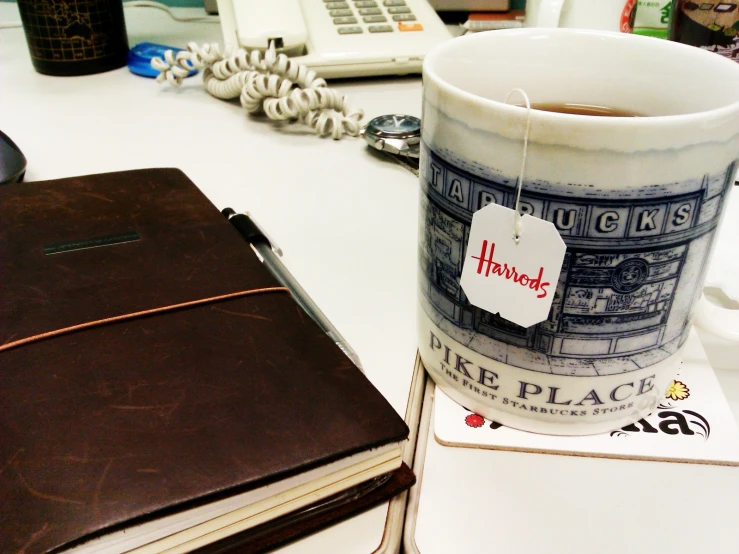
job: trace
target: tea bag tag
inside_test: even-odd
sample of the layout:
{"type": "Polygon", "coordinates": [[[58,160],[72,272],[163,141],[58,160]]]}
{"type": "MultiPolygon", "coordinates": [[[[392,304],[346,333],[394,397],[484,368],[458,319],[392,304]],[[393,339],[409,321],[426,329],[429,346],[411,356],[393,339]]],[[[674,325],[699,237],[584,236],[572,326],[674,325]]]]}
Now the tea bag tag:
{"type": "Polygon", "coordinates": [[[528,110],[524,140],[523,159],[518,181],[515,210],[492,203],[474,213],[471,226],[460,283],[471,304],[501,317],[523,327],[528,327],[547,319],[554,297],[564,258],[566,246],[555,226],[550,222],[526,214],[521,217],[519,209],[526,157],[530,117],[530,103],[525,93],[519,89],[513,89],[524,96],[528,110]]]}
{"type": "Polygon", "coordinates": [[[520,219],[520,234],[517,241],[512,231],[515,223],[516,211],[496,204],[491,204],[473,214],[472,222],[460,283],[471,304],[492,313],[499,313],[501,317],[523,327],[528,327],[547,319],[554,297],[566,249],[564,242],[552,223],[526,214],[520,219]]]}

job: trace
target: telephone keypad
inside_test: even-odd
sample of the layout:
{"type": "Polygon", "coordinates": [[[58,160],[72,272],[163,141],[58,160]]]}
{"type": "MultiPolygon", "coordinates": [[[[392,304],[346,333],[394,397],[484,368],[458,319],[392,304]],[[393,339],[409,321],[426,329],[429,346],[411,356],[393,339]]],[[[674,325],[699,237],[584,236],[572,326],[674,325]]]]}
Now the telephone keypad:
{"type": "Polygon", "coordinates": [[[348,0],[323,0],[331,18],[339,34],[360,34],[366,31],[372,33],[382,33],[398,31],[416,31],[423,30],[423,26],[418,23],[410,23],[416,21],[416,17],[404,0],[353,0],[353,9],[348,0]],[[373,25],[377,23],[387,23],[389,17],[396,23],[397,27],[389,24],[381,25],[373,25]],[[362,22],[368,26],[358,25],[358,15],[362,22]]]}
{"type": "Polygon", "coordinates": [[[370,33],[375,33],[392,32],[394,28],[390,25],[372,25],[368,27],[368,29],[370,33]]]}
{"type": "Polygon", "coordinates": [[[347,26],[343,27],[339,27],[338,29],[338,33],[341,34],[359,34],[363,33],[363,31],[362,27],[358,26],[352,26],[350,27],[347,26]]]}

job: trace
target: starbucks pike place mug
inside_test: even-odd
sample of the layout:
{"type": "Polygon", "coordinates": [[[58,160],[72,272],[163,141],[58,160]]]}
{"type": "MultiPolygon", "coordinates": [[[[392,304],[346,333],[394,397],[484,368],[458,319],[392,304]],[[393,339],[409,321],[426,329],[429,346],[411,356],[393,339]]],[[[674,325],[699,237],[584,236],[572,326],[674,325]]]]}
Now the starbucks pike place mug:
{"type": "Polygon", "coordinates": [[[700,295],[716,229],[739,164],[739,65],[708,52],[653,38],[597,31],[531,28],[482,33],[447,41],[429,54],[424,62],[423,120],[420,181],[418,344],[423,363],[438,386],[464,407],[510,427],[550,434],[577,435],[610,431],[638,420],[656,407],[676,373],[700,295]],[[568,247],[548,319],[526,329],[470,304],[459,282],[473,213],[491,202],[514,208],[516,179],[520,169],[527,109],[503,102],[514,87],[525,91],[533,105],[579,105],[605,107],[640,115],[636,117],[595,116],[532,110],[520,211],[552,222],[568,247]]]}

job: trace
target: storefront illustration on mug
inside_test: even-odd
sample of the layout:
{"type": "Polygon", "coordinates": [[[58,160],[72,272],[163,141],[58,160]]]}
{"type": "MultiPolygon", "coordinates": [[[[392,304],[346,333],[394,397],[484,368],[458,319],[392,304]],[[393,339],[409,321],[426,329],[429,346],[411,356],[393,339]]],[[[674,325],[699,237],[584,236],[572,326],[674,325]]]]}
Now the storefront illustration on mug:
{"type": "Polygon", "coordinates": [[[470,304],[459,284],[472,214],[492,201],[513,209],[515,198],[515,180],[496,176],[482,166],[468,164],[446,151],[434,152],[425,147],[421,165],[420,257],[420,303],[426,314],[447,335],[483,356],[532,371],[579,376],[613,375],[638,370],[668,358],[686,341],[694,304],[698,298],[721,208],[734,177],[736,161],[720,172],[677,183],[665,183],[637,189],[588,189],[588,199],[571,196],[577,185],[532,181],[524,182],[520,211],[553,222],[568,247],[548,319],[526,329],[470,304]]]}

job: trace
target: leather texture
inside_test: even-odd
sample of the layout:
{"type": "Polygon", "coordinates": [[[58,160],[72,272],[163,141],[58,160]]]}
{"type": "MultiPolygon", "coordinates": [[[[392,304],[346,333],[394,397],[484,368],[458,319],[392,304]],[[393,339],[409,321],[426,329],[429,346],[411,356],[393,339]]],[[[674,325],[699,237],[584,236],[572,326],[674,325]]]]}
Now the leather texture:
{"type": "MultiPolygon", "coordinates": [[[[13,348],[0,353],[0,553],[35,554],[60,551],[90,537],[267,484],[369,448],[406,439],[407,425],[360,371],[286,293],[277,292],[237,298],[101,326],[13,348]]],[[[0,344],[88,321],[255,288],[279,286],[237,232],[184,174],[176,169],[153,169],[114,173],[0,187],[0,344]],[[43,246],[131,232],[138,232],[141,240],[47,255],[43,246]]]]}

